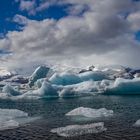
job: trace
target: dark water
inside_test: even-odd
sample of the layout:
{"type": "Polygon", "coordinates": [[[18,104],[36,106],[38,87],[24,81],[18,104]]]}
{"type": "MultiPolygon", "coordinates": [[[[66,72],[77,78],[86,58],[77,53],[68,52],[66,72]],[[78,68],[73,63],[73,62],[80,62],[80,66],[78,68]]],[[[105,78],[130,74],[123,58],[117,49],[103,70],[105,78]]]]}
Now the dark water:
{"type": "Polygon", "coordinates": [[[41,119],[36,120],[36,121],[21,127],[14,129],[10,130],[0,131],[0,139],[5,140],[66,140],[64,139],[73,140],[140,140],[140,128],[137,128],[133,127],[133,123],[134,124],[136,120],[140,119],[140,96],[105,96],[101,95],[101,96],[86,97],[78,98],[65,99],[43,100],[34,100],[36,101],[31,100],[12,101],[4,100],[0,100],[0,108],[18,109],[29,113],[30,116],[41,116],[41,119]],[[76,137],[66,138],[58,136],[55,134],[49,133],[52,128],[60,127],[73,124],[82,124],[89,123],[98,122],[101,121],[105,122],[105,126],[107,129],[107,131],[102,133],[96,134],[90,134],[76,137]],[[114,112],[114,116],[110,118],[99,120],[91,120],[79,122],[77,122],[69,117],[65,116],[65,114],[75,108],[80,107],[80,106],[87,107],[96,108],[100,108],[104,107],[108,109],[112,109],[114,112]]]}

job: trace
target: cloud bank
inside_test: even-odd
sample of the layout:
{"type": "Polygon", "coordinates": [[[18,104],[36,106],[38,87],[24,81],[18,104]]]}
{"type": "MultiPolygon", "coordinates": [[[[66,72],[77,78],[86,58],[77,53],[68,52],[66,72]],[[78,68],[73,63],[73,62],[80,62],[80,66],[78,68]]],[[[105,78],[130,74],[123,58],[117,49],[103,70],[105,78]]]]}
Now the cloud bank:
{"type": "MultiPolygon", "coordinates": [[[[41,21],[27,19],[27,18],[17,14],[14,18],[14,21],[20,24],[25,24],[23,31],[16,31],[8,32],[5,38],[0,40],[0,50],[9,50],[13,54],[5,58],[6,62],[1,59],[2,65],[6,66],[11,69],[20,68],[30,68],[36,65],[41,64],[63,64],[83,66],[94,64],[108,65],[109,64],[121,64],[131,66],[140,66],[139,60],[138,60],[140,53],[140,42],[135,39],[135,34],[140,28],[140,2],[129,0],[101,0],[103,1],[95,0],[88,0],[84,1],[80,0],[61,0],[57,1],[47,1],[48,6],[44,0],[40,5],[41,6],[40,10],[53,4],[64,5],[68,4],[72,5],[66,10],[69,12],[69,16],[62,18],[58,20],[53,19],[45,19],[41,21]],[[43,3],[46,4],[43,8],[43,3]]],[[[29,10],[25,7],[23,8],[29,11],[34,8],[33,7],[29,10]]],[[[36,9],[39,9],[37,6],[36,9]]]]}

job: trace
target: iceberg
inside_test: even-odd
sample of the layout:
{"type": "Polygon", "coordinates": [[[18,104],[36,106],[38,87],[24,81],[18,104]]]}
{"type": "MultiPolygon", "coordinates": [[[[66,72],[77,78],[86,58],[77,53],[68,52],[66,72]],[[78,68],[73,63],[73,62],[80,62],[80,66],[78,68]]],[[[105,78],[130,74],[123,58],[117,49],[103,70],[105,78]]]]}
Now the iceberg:
{"type": "Polygon", "coordinates": [[[113,110],[108,110],[105,108],[95,109],[82,107],[78,107],[80,108],[77,108],[67,113],[66,116],[82,116],[84,117],[95,118],[93,119],[97,118],[108,117],[113,116],[113,110]]]}
{"type": "Polygon", "coordinates": [[[2,92],[6,93],[10,96],[16,96],[21,95],[21,93],[13,88],[13,87],[9,85],[5,85],[2,90],[2,92]]]}
{"type": "Polygon", "coordinates": [[[51,97],[58,97],[58,93],[56,88],[52,86],[49,82],[45,81],[44,80],[40,88],[38,89],[29,91],[23,94],[20,98],[33,98],[33,99],[37,98],[38,99],[39,98],[46,97],[50,98],[49,97],[53,98],[51,97]]]}
{"type": "Polygon", "coordinates": [[[31,119],[32,118],[28,117],[28,113],[24,112],[20,110],[14,109],[0,109],[0,130],[11,129],[17,127],[19,127],[21,124],[31,121],[31,119]]]}
{"type": "Polygon", "coordinates": [[[33,73],[29,79],[29,85],[30,87],[34,86],[34,84],[38,79],[45,78],[48,73],[50,69],[51,68],[49,68],[45,66],[39,66],[33,73]]]}
{"type": "Polygon", "coordinates": [[[106,77],[108,76],[104,73],[100,71],[87,71],[89,72],[80,73],[79,76],[82,81],[87,81],[91,80],[96,81],[100,81],[104,79],[108,79],[110,77],[106,77]]]}
{"type": "Polygon", "coordinates": [[[82,135],[87,134],[93,134],[100,133],[107,130],[104,126],[104,123],[102,122],[98,122],[100,123],[96,123],[81,125],[69,125],[65,127],[55,128],[51,130],[52,133],[56,133],[60,136],[66,137],[70,137],[82,135]]]}
{"type": "Polygon", "coordinates": [[[82,82],[82,81],[79,76],[73,73],[63,72],[65,73],[59,73],[61,74],[55,73],[53,76],[52,74],[52,78],[51,76],[49,80],[52,84],[61,85],[69,85],[76,84],[82,82]]]}
{"type": "Polygon", "coordinates": [[[86,82],[82,82],[77,84],[60,87],[62,88],[59,92],[59,97],[64,97],[62,98],[69,97],[75,97],[84,96],[93,95],[95,93],[99,92],[98,86],[99,88],[99,83],[92,81],[84,81],[86,82]]]}
{"type": "Polygon", "coordinates": [[[140,94],[140,78],[135,78],[130,80],[130,79],[117,78],[114,83],[113,86],[109,86],[105,89],[104,93],[107,94],[140,94]]]}

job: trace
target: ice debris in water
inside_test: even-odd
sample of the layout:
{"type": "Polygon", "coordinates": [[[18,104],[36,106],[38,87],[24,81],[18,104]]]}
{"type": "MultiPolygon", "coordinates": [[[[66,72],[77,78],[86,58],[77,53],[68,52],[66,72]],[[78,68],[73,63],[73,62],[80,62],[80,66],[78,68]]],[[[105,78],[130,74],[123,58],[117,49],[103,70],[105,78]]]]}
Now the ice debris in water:
{"type": "Polygon", "coordinates": [[[100,133],[107,130],[104,126],[104,123],[102,122],[98,122],[100,123],[96,123],[81,125],[69,125],[65,127],[55,128],[51,130],[52,133],[56,133],[60,136],[66,137],[70,137],[82,135],[86,134],[99,133],[100,133]]]}
{"type": "Polygon", "coordinates": [[[30,87],[34,86],[34,84],[38,79],[45,78],[48,72],[49,72],[49,68],[45,66],[39,66],[33,73],[29,79],[29,85],[30,87]]]}
{"type": "Polygon", "coordinates": [[[22,94],[11,86],[9,85],[5,85],[3,88],[2,92],[6,93],[10,96],[17,96],[22,94]]]}
{"type": "Polygon", "coordinates": [[[67,113],[66,116],[82,116],[91,118],[95,118],[108,117],[113,116],[113,110],[108,110],[105,108],[95,109],[82,107],[78,107],[80,108],[77,108],[67,113]]]}
{"type": "Polygon", "coordinates": [[[140,127],[140,119],[136,121],[134,125],[136,127],[140,127]]]}
{"type": "Polygon", "coordinates": [[[0,109],[0,130],[10,129],[13,128],[17,127],[24,122],[25,124],[27,120],[27,123],[29,118],[27,113],[20,110],[14,109],[0,109]]]}
{"type": "Polygon", "coordinates": [[[111,86],[107,87],[104,93],[107,94],[140,94],[140,78],[135,78],[131,80],[129,79],[117,78],[114,83],[113,86],[111,86]]]}

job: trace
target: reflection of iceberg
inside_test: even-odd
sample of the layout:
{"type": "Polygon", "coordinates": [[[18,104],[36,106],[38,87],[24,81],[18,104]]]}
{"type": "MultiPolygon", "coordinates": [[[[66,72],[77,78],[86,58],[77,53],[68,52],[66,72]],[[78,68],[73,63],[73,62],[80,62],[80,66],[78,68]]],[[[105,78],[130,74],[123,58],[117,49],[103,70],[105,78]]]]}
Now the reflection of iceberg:
{"type": "Polygon", "coordinates": [[[95,123],[83,125],[71,125],[64,127],[56,128],[51,130],[52,133],[56,133],[60,136],[69,137],[81,135],[95,133],[100,133],[107,130],[104,126],[104,123],[102,122],[98,122],[100,123],[95,123]]]}
{"type": "Polygon", "coordinates": [[[17,127],[22,124],[25,123],[26,123],[32,120],[29,116],[28,118],[28,114],[25,112],[15,109],[0,109],[0,130],[10,129],[13,128],[17,127]]]}
{"type": "Polygon", "coordinates": [[[77,108],[71,111],[66,114],[68,116],[81,116],[93,118],[97,118],[106,117],[113,116],[113,110],[108,110],[105,108],[95,109],[82,107],[78,107],[80,108],[77,108]]]}

